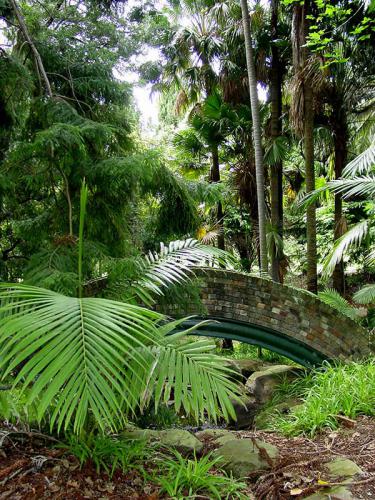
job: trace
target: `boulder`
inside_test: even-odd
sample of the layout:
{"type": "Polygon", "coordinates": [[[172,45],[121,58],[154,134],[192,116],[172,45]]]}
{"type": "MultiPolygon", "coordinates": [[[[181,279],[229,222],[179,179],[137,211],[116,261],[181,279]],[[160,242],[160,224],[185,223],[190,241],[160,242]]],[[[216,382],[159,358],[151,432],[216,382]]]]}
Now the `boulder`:
{"type": "Polygon", "coordinates": [[[304,500],[329,500],[334,498],[336,500],[356,500],[356,499],[348,488],[343,486],[336,486],[338,487],[328,488],[315,493],[305,498],[304,500]]]}
{"type": "Polygon", "coordinates": [[[245,477],[254,472],[270,469],[278,455],[278,451],[276,447],[272,445],[259,440],[247,439],[233,439],[225,443],[213,452],[215,457],[219,457],[222,466],[228,473],[232,473],[234,477],[240,478],[245,477]]]}
{"type": "Polygon", "coordinates": [[[176,449],[182,453],[188,455],[192,455],[195,453],[200,453],[203,448],[203,444],[191,433],[186,430],[180,429],[156,430],[132,428],[125,430],[122,434],[122,436],[129,439],[143,439],[153,443],[159,443],[163,446],[176,449]]]}
{"type": "Polygon", "coordinates": [[[339,457],[330,462],[324,464],[329,471],[331,475],[338,478],[341,477],[350,478],[355,475],[363,472],[361,468],[357,464],[351,460],[346,458],[341,458],[339,457]]]}
{"type": "Polygon", "coordinates": [[[214,441],[218,438],[228,435],[233,436],[233,434],[231,431],[224,429],[205,429],[195,433],[195,435],[199,440],[204,441],[206,440],[210,441],[214,441]]]}
{"type": "Polygon", "coordinates": [[[305,370],[299,367],[286,365],[275,365],[269,367],[264,370],[255,372],[249,377],[246,383],[246,387],[248,394],[254,398],[257,403],[263,404],[269,401],[272,397],[275,388],[285,376],[289,380],[295,378],[305,370]]]}
{"type": "Polygon", "coordinates": [[[261,406],[253,397],[245,396],[241,398],[241,401],[233,400],[232,402],[233,406],[237,419],[229,422],[229,427],[238,430],[251,428],[253,425],[256,416],[261,406]]]}
{"type": "MultiPolygon", "coordinates": [[[[349,485],[352,481],[354,476],[363,472],[359,466],[354,462],[343,457],[338,457],[331,461],[324,464],[327,469],[328,469],[330,477],[334,478],[335,481],[339,480],[349,485]]],[[[312,495],[308,496],[305,500],[322,500],[332,498],[339,500],[355,500],[355,498],[347,486],[337,486],[330,488],[324,488],[323,490],[319,491],[312,495]]]]}
{"type": "Polygon", "coordinates": [[[231,378],[240,382],[245,383],[246,379],[243,376],[238,360],[230,359],[225,359],[224,366],[225,366],[231,370],[232,370],[231,378]]]}
{"type": "Polygon", "coordinates": [[[255,372],[260,371],[267,369],[270,365],[261,360],[257,359],[239,359],[235,361],[239,367],[241,371],[243,376],[247,379],[255,372]]]}

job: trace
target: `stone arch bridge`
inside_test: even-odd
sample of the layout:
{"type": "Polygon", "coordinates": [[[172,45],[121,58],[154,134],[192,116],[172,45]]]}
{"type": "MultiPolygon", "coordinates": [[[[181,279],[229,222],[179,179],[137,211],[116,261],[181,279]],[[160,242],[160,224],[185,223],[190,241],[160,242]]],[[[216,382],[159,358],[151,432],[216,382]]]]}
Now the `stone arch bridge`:
{"type": "MultiPolygon", "coordinates": [[[[368,333],[356,323],[322,302],[311,293],[276,283],[269,280],[231,271],[206,268],[197,273],[201,283],[200,294],[206,314],[188,320],[184,326],[189,326],[207,318],[215,320],[196,331],[199,335],[231,339],[263,347],[283,355],[305,366],[319,365],[325,360],[341,360],[366,356],[370,354],[368,333]]],[[[175,317],[197,314],[197,306],[191,304],[183,308],[169,309],[168,314],[175,317]]]]}

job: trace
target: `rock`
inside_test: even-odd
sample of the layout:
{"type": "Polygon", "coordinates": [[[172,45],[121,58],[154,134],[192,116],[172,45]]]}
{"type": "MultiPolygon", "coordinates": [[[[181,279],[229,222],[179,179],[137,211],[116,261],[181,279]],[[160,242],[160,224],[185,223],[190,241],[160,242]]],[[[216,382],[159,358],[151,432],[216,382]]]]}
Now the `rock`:
{"type": "Polygon", "coordinates": [[[229,433],[215,439],[214,442],[215,445],[222,446],[227,443],[231,441],[238,441],[238,439],[234,433],[229,433]]]}
{"type": "Polygon", "coordinates": [[[338,477],[343,477],[350,478],[355,475],[363,472],[361,468],[357,464],[351,460],[344,458],[337,458],[332,461],[325,464],[331,475],[338,477]]]}
{"type": "Polygon", "coordinates": [[[201,452],[203,448],[203,444],[191,433],[185,430],[181,429],[170,429],[166,430],[160,431],[160,443],[165,446],[174,448],[182,453],[187,454],[192,454],[201,452]]]}
{"type": "Polygon", "coordinates": [[[250,377],[250,375],[254,373],[254,372],[261,371],[268,368],[270,365],[265,363],[264,361],[256,359],[237,359],[236,362],[241,370],[242,374],[246,379],[250,377]]]}
{"type": "Polygon", "coordinates": [[[199,431],[195,433],[195,436],[200,440],[208,440],[213,441],[220,437],[227,435],[232,435],[234,434],[230,431],[225,429],[204,429],[206,430],[199,431]]]}
{"type": "Polygon", "coordinates": [[[125,430],[122,434],[122,436],[129,439],[144,439],[150,442],[157,442],[164,446],[174,448],[184,454],[189,455],[201,452],[203,448],[203,444],[191,433],[185,430],[181,429],[156,430],[132,428],[125,430]]]}
{"type": "Polygon", "coordinates": [[[243,383],[247,380],[243,377],[240,365],[239,366],[238,360],[230,359],[226,359],[224,363],[225,366],[231,370],[232,370],[231,378],[232,378],[239,381],[243,383]]]}
{"type": "Polygon", "coordinates": [[[307,497],[303,500],[323,500],[335,498],[333,499],[337,500],[356,500],[349,489],[343,486],[336,487],[325,489],[307,497]]]}
{"type": "Polygon", "coordinates": [[[232,473],[234,477],[238,478],[247,476],[253,472],[265,470],[271,468],[272,462],[278,457],[278,451],[276,447],[270,444],[258,440],[246,439],[234,439],[225,443],[214,451],[214,457],[220,457],[221,466],[229,473],[232,473]]]}
{"type": "Polygon", "coordinates": [[[236,420],[229,422],[229,427],[237,430],[251,428],[254,422],[255,417],[261,406],[253,397],[244,396],[240,402],[236,400],[232,401],[233,406],[236,414],[236,420]]]}
{"type": "Polygon", "coordinates": [[[304,369],[299,367],[284,365],[274,365],[264,370],[255,372],[250,376],[246,383],[246,388],[250,396],[254,397],[257,403],[263,404],[269,401],[272,397],[275,388],[285,376],[289,380],[290,380],[298,376],[304,369]]]}

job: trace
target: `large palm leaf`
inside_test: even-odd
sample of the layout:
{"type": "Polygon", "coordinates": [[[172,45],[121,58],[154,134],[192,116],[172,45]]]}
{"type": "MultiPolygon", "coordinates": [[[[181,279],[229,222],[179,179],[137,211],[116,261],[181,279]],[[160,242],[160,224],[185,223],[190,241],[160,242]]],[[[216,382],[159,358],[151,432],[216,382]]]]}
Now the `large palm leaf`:
{"type": "Polygon", "coordinates": [[[90,414],[102,429],[106,428],[117,429],[138,406],[143,406],[153,399],[157,402],[168,400],[173,391],[176,410],[181,408],[198,418],[206,414],[215,420],[220,414],[227,418],[234,415],[230,399],[237,398],[240,392],[238,385],[230,380],[230,371],[223,366],[223,360],[212,354],[213,343],[205,341],[183,343],[182,339],[189,331],[170,335],[181,321],[159,325],[164,316],[137,306],[99,298],[74,298],[61,295],[55,292],[25,285],[1,285],[0,287],[0,353],[0,369],[3,379],[17,370],[14,386],[21,385],[23,390],[29,389],[27,403],[31,404],[38,399],[38,415],[41,420],[48,408],[51,414],[51,426],[56,424],[58,429],[65,429],[72,423],[75,432],[79,432],[87,423],[90,414]]]}
{"type": "Polygon", "coordinates": [[[325,260],[323,267],[323,274],[327,275],[331,275],[337,263],[341,262],[345,253],[351,248],[359,246],[367,235],[371,226],[370,221],[366,220],[363,220],[352,227],[341,237],[336,241],[331,251],[325,260]]]}
{"type": "Polygon", "coordinates": [[[364,151],[360,154],[346,166],[343,172],[343,177],[351,177],[366,174],[368,174],[374,169],[375,165],[375,142],[364,151]]]}
{"type": "Polygon", "coordinates": [[[138,397],[128,380],[127,370],[130,366],[142,379],[150,368],[148,359],[140,355],[139,348],[151,343],[156,344],[160,336],[154,322],[160,318],[159,314],[136,306],[103,299],[66,297],[52,291],[30,286],[0,284],[1,315],[0,332],[0,367],[3,377],[7,377],[14,369],[19,368],[14,384],[22,383],[23,388],[31,387],[28,400],[30,404],[35,398],[39,397],[39,417],[57,401],[52,413],[51,426],[55,423],[66,428],[73,419],[75,431],[79,431],[85,424],[88,412],[92,412],[99,425],[108,425],[114,429],[116,422],[124,419],[124,403],[127,410],[134,410],[138,402],[138,397]]]}

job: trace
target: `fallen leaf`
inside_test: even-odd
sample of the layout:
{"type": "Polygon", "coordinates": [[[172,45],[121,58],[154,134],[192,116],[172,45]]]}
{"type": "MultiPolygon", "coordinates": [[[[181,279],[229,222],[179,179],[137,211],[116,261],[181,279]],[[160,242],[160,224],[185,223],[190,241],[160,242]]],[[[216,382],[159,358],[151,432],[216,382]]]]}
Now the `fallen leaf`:
{"type": "Polygon", "coordinates": [[[295,488],[291,490],[290,489],[290,494],[291,496],[295,496],[299,495],[303,493],[303,490],[299,488],[295,488]]]}
{"type": "Polygon", "coordinates": [[[326,481],[320,479],[317,481],[319,485],[329,485],[330,483],[326,481]]]}

